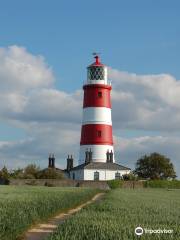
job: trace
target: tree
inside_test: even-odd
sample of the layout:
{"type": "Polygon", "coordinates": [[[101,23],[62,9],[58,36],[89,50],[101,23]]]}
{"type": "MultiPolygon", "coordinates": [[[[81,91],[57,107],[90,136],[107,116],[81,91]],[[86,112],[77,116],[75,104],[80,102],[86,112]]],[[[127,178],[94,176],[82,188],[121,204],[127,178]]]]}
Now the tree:
{"type": "Polygon", "coordinates": [[[5,166],[1,169],[0,174],[0,180],[2,180],[3,184],[9,184],[9,179],[10,175],[6,167],[5,166]]]}
{"type": "Polygon", "coordinates": [[[176,178],[176,175],[173,164],[171,163],[169,158],[165,157],[165,156],[158,153],[153,153],[148,156],[146,155],[141,158],[138,161],[137,159],[136,167],[134,173],[138,175],[138,177],[148,179],[161,179],[176,178]]]}
{"type": "Polygon", "coordinates": [[[12,170],[10,174],[10,178],[16,179],[20,179],[24,177],[24,173],[23,172],[24,170],[20,168],[12,170]]]}
{"type": "Polygon", "coordinates": [[[133,173],[132,172],[128,174],[124,174],[122,177],[124,178],[122,179],[126,181],[131,180],[132,181],[137,180],[137,176],[133,173]]]}
{"type": "Polygon", "coordinates": [[[27,166],[24,170],[24,172],[23,177],[27,179],[30,179],[37,178],[40,168],[38,167],[34,164],[31,164],[27,166]]]}
{"type": "Polygon", "coordinates": [[[45,169],[39,172],[38,177],[38,178],[43,179],[63,179],[63,174],[62,172],[57,170],[54,168],[48,168],[46,169],[45,169]]]}

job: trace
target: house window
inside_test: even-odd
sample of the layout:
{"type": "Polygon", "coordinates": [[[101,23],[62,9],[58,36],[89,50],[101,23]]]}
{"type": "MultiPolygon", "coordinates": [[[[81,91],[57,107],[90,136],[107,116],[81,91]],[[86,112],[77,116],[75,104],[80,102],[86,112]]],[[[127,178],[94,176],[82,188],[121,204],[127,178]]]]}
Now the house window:
{"type": "Polygon", "coordinates": [[[121,173],[117,172],[115,174],[115,179],[120,179],[120,174],[121,173]]]}
{"type": "Polygon", "coordinates": [[[73,181],[75,178],[75,173],[73,173],[73,181]]]}
{"type": "Polygon", "coordinates": [[[97,171],[95,172],[94,173],[94,180],[97,181],[99,180],[99,172],[97,171]]]}
{"type": "Polygon", "coordinates": [[[100,137],[101,137],[101,131],[99,129],[97,132],[97,136],[100,137]]]}
{"type": "Polygon", "coordinates": [[[102,98],[102,92],[100,91],[98,91],[98,98],[102,98]]]}

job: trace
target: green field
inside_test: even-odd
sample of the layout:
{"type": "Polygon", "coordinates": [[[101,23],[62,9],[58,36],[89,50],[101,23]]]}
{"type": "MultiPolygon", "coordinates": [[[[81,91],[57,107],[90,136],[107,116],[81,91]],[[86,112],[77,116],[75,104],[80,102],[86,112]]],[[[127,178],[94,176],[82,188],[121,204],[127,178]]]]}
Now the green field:
{"type": "Polygon", "coordinates": [[[103,201],[90,205],[61,225],[56,232],[49,237],[48,240],[115,240],[150,239],[165,239],[180,240],[180,190],[152,189],[117,189],[109,192],[103,201]],[[147,233],[140,236],[135,236],[134,230],[136,226],[141,226],[143,228],[155,230],[156,229],[162,229],[173,230],[173,234],[166,233],[162,234],[149,234],[147,233]]]}
{"type": "Polygon", "coordinates": [[[25,230],[33,224],[46,219],[51,216],[58,212],[63,211],[72,207],[79,205],[79,204],[88,200],[97,193],[97,190],[90,189],[84,188],[60,188],[52,187],[54,188],[42,187],[31,187],[25,186],[21,187],[9,186],[0,186],[0,240],[14,240],[18,238],[25,230]]]}

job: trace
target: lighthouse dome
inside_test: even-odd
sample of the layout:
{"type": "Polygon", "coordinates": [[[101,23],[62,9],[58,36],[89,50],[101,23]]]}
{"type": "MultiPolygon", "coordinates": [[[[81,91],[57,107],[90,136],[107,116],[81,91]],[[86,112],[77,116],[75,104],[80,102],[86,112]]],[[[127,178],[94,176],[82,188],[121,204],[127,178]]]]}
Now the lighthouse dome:
{"type": "Polygon", "coordinates": [[[90,84],[107,84],[107,67],[103,64],[100,62],[100,59],[98,55],[96,55],[95,58],[95,62],[87,67],[87,83],[90,84]]]}

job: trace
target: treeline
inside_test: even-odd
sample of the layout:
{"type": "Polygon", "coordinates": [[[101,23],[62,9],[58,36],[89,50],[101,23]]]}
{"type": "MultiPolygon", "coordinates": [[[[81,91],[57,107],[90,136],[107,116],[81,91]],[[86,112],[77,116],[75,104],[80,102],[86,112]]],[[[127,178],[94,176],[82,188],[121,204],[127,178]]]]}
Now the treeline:
{"type": "Polygon", "coordinates": [[[8,169],[4,166],[0,171],[0,183],[7,184],[8,184],[10,179],[63,179],[64,175],[62,171],[55,169],[57,168],[50,168],[42,169],[34,164],[30,164],[24,168],[19,168],[14,170],[8,171],[8,169]]]}

